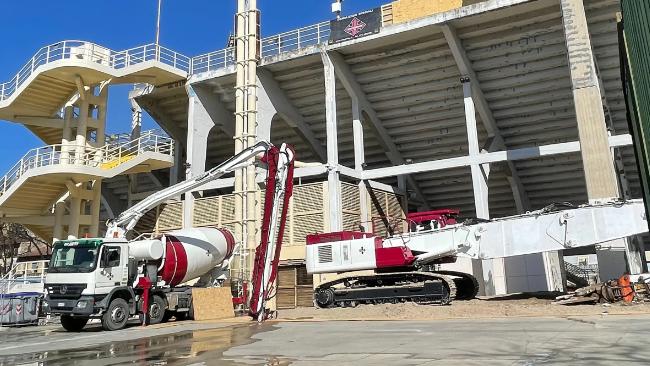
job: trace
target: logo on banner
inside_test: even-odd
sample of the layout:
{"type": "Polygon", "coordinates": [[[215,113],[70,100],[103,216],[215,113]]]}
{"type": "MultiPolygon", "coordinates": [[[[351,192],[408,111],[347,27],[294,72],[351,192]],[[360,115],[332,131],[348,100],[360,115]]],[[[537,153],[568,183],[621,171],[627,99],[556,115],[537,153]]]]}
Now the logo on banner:
{"type": "Polygon", "coordinates": [[[367,24],[362,21],[356,17],[354,17],[350,23],[344,30],[345,32],[353,37],[355,37],[359,35],[365,28],[367,24]]]}

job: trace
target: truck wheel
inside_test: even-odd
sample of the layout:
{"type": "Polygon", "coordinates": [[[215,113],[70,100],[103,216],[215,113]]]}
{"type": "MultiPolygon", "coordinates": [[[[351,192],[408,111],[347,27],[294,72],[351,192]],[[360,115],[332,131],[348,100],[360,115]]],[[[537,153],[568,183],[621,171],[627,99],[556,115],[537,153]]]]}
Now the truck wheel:
{"type": "Polygon", "coordinates": [[[124,299],[120,298],[114,298],[111,302],[106,311],[103,315],[101,320],[103,328],[108,331],[119,330],[124,328],[129,318],[129,307],[127,303],[124,299]]]}
{"type": "Polygon", "coordinates": [[[154,295],[151,303],[149,307],[149,316],[150,324],[158,324],[162,322],[165,316],[166,310],[165,312],[166,305],[164,299],[157,295],[154,295]]]}
{"type": "Polygon", "coordinates": [[[174,316],[174,312],[167,310],[163,312],[165,313],[164,314],[162,319],[162,323],[166,323],[167,322],[174,316]]]}
{"type": "Polygon", "coordinates": [[[61,315],[60,319],[62,327],[67,331],[72,332],[78,332],[82,330],[89,320],[88,318],[82,318],[74,317],[67,315],[61,315]]]}

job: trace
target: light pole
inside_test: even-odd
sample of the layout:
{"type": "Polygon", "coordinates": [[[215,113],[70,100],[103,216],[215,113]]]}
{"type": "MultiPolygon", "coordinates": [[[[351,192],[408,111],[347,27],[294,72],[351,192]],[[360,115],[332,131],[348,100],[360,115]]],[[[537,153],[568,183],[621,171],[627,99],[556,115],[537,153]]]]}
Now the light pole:
{"type": "Polygon", "coordinates": [[[156,31],[156,35],[155,44],[157,48],[159,46],[160,32],[160,28],[161,10],[161,6],[162,0],[158,0],[157,16],[156,31]]]}
{"type": "Polygon", "coordinates": [[[336,14],[337,19],[340,19],[341,15],[342,7],[343,0],[335,0],[332,4],[332,12],[336,14]]]}

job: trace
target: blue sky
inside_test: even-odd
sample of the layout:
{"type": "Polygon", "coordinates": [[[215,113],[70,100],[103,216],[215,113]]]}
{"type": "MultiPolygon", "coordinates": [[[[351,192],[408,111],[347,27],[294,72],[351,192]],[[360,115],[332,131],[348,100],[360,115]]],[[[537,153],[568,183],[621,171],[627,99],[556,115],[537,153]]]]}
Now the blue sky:
{"type": "MultiPolygon", "coordinates": [[[[117,50],[125,49],[153,42],[155,38],[155,24],[157,0],[60,0],[56,1],[36,0],[1,1],[0,12],[3,16],[3,40],[0,44],[0,83],[10,80],[21,67],[43,46],[64,40],[79,40],[90,41],[117,50]]],[[[232,31],[236,0],[163,0],[161,27],[161,44],[188,56],[192,56],[224,48],[228,36],[232,31]]],[[[331,0],[257,0],[262,13],[262,33],[266,36],[331,19],[331,0]]],[[[23,126],[0,120],[0,177],[31,148],[42,146],[42,142],[23,126]]],[[[127,132],[130,124],[130,107],[127,97],[130,86],[113,86],[110,91],[107,125],[108,133],[127,132]]],[[[343,13],[348,14],[368,9],[390,2],[389,0],[345,0],[343,13]]],[[[155,128],[155,123],[145,116],[144,128],[155,128]]]]}

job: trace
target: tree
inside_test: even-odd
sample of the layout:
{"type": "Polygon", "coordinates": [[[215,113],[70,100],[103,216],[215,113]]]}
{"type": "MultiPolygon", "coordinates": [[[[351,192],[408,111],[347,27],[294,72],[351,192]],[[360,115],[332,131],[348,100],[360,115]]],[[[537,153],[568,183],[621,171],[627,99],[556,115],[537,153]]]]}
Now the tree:
{"type": "Polygon", "coordinates": [[[14,259],[23,254],[33,252],[38,253],[38,257],[46,258],[51,252],[51,244],[43,240],[34,234],[22,225],[11,223],[0,222],[0,276],[5,274],[11,269],[14,259]]]}

